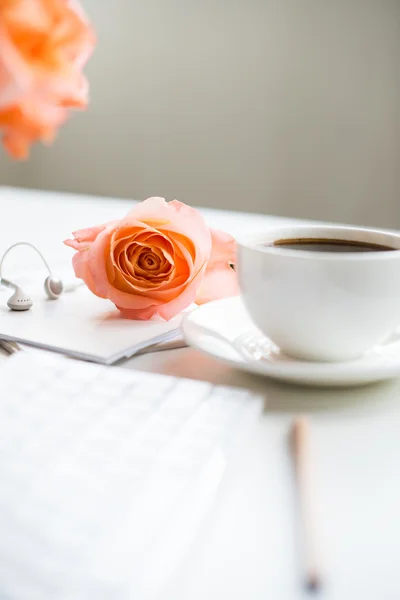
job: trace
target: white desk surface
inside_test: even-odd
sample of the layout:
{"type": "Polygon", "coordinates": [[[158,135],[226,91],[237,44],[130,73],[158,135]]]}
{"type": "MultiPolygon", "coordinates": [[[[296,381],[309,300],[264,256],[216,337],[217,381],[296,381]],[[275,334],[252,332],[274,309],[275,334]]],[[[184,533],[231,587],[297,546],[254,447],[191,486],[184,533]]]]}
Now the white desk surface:
{"type": "MultiPolygon", "coordinates": [[[[306,412],[312,415],[316,484],[318,494],[321,552],[325,585],[319,596],[322,600],[399,600],[400,591],[400,379],[354,390],[335,390],[298,388],[239,373],[192,349],[183,349],[141,356],[130,360],[125,367],[243,386],[264,391],[268,397],[264,416],[253,432],[239,462],[230,467],[217,501],[178,575],[164,596],[166,600],[299,600],[307,595],[301,587],[301,574],[295,537],[295,520],[292,479],[287,448],[288,425],[294,414],[306,412]]],[[[129,210],[129,201],[66,195],[0,187],[0,252],[13,242],[22,239],[36,243],[55,260],[68,258],[72,253],[60,243],[73,230],[117,217],[129,210]]],[[[232,233],[261,230],[284,220],[274,217],[204,210],[208,223],[232,233]]],[[[25,252],[24,260],[36,260],[25,252]]]]}

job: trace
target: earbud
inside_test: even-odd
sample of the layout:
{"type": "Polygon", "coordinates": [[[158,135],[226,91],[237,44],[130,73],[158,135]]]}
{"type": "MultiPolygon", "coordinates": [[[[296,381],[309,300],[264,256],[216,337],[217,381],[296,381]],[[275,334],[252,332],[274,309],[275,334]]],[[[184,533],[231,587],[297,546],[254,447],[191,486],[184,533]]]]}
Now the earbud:
{"type": "Polygon", "coordinates": [[[46,294],[49,299],[56,299],[60,297],[64,290],[63,282],[59,278],[52,275],[50,267],[42,254],[34,245],[27,242],[18,242],[7,249],[0,262],[0,282],[4,285],[8,287],[14,288],[14,292],[7,302],[8,307],[12,310],[24,311],[29,309],[32,307],[33,303],[30,297],[15,283],[2,277],[2,268],[4,260],[7,254],[14,248],[21,245],[28,246],[35,250],[39,254],[47,269],[49,274],[45,280],[44,287],[46,294]]]}
{"type": "Polygon", "coordinates": [[[44,288],[47,295],[50,299],[56,299],[63,293],[64,289],[63,282],[59,278],[49,275],[45,280],[44,284],[44,288]]]}
{"type": "Polygon", "coordinates": [[[16,286],[15,290],[11,297],[8,299],[7,304],[11,310],[22,311],[28,310],[32,307],[33,303],[30,297],[20,287],[16,286]]]}

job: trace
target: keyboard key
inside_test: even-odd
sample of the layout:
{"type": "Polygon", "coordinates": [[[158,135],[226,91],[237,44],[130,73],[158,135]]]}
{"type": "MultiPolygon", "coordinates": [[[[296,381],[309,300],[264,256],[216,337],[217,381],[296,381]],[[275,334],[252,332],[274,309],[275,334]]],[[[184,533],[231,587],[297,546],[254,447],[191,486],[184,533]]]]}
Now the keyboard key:
{"type": "Polygon", "coordinates": [[[102,371],[102,367],[100,365],[72,360],[67,363],[69,364],[64,364],[63,368],[65,369],[64,374],[65,378],[76,380],[82,383],[87,382],[91,382],[95,381],[98,375],[101,375],[102,371]]]}
{"type": "Polygon", "coordinates": [[[92,397],[96,395],[100,396],[104,396],[108,398],[108,400],[121,398],[121,392],[124,386],[120,387],[116,384],[105,379],[100,378],[94,382],[90,387],[90,393],[92,397]]]}

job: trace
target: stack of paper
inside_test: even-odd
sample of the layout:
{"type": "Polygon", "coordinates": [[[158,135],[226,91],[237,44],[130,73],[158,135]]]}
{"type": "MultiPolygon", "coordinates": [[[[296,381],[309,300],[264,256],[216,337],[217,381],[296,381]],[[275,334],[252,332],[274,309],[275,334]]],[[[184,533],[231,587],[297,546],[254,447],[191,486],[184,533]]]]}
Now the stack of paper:
{"type": "Polygon", "coordinates": [[[66,293],[57,300],[46,299],[43,289],[39,290],[36,285],[32,293],[32,287],[27,287],[35,304],[31,310],[20,312],[9,310],[6,303],[10,290],[4,288],[0,294],[0,339],[10,340],[31,346],[58,352],[81,359],[107,364],[111,364],[123,358],[130,357],[146,349],[161,349],[154,344],[167,344],[175,346],[181,343],[180,325],[181,315],[170,321],[135,321],[122,318],[119,312],[111,302],[95,297],[84,285],[70,293],[66,293]]]}

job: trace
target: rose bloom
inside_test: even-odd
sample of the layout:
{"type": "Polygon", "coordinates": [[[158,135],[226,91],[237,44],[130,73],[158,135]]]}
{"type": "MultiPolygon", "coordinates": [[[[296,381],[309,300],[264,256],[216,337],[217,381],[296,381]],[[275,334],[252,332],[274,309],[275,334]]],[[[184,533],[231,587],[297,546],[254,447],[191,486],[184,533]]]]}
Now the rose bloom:
{"type": "Polygon", "coordinates": [[[236,274],[231,267],[235,260],[235,241],[229,234],[209,228],[198,211],[176,200],[167,203],[163,198],[153,197],[138,204],[121,220],[74,232],[74,238],[63,242],[77,251],[73,258],[73,264],[76,276],[82,279],[91,291],[97,296],[111,300],[126,318],[145,320],[157,316],[169,320],[194,302],[201,304],[208,301],[238,294],[236,274]]]}
{"type": "Polygon", "coordinates": [[[47,143],[52,141],[58,128],[68,117],[68,109],[73,107],[82,108],[86,106],[88,99],[88,84],[82,73],[82,69],[93,49],[95,42],[94,35],[77,0],[0,0],[0,130],[3,134],[3,144],[12,157],[20,159],[28,156],[30,145],[39,140],[47,143]]]}

